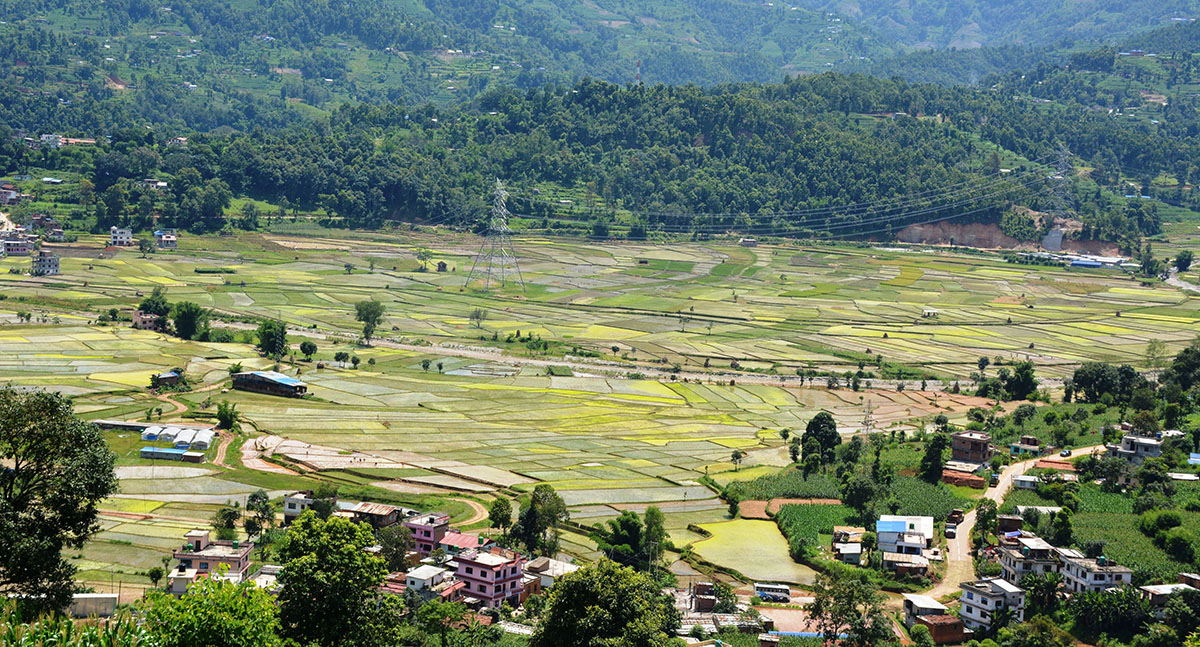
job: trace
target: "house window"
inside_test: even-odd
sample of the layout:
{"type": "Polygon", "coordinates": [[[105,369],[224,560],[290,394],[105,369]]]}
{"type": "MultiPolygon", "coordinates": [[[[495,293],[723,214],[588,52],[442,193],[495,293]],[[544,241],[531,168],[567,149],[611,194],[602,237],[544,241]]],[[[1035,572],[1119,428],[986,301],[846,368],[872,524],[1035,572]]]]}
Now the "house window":
{"type": "Polygon", "coordinates": [[[478,591],[481,592],[486,592],[486,586],[483,584],[478,584],[478,591]]]}
{"type": "Polygon", "coordinates": [[[294,510],[296,506],[295,507],[295,503],[290,502],[287,504],[287,508],[290,510],[294,510]]]}
{"type": "Polygon", "coordinates": [[[471,567],[466,567],[466,573],[469,574],[474,574],[473,568],[471,567]]]}
{"type": "Polygon", "coordinates": [[[206,562],[200,562],[199,566],[199,570],[208,570],[210,565],[206,562]]]}
{"type": "Polygon", "coordinates": [[[966,596],[967,598],[968,599],[972,600],[974,599],[973,594],[972,592],[967,592],[966,596]]]}

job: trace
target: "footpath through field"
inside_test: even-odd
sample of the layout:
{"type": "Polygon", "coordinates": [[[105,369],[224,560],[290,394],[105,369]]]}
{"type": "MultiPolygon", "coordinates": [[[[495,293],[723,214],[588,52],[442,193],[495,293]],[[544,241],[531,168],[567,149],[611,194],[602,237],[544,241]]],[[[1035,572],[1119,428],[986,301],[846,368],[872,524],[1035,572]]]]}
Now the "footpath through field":
{"type": "MultiPolygon", "coordinates": [[[[975,579],[973,562],[970,549],[970,539],[976,520],[976,510],[972,510],[965,514],[963,522],[958,524],[958,530],[955,538],[948,540],[947,561],[947,569],[943,581],[925,593],[936,599],[960,591],[959,584],[966,581],[971,581],[975,579]]],[[[1039,457],[1009,465],[1002,471],[998,485],[987,490],[985,497],[994,501],[999,505],[1013,486],[1013,477],[1024,472],[1043,458],[1039,457]]],[[[1072,457],[1081,456],[1089,453],[1102,445],[1095,445],[1072,450],[1072,457]]]]}

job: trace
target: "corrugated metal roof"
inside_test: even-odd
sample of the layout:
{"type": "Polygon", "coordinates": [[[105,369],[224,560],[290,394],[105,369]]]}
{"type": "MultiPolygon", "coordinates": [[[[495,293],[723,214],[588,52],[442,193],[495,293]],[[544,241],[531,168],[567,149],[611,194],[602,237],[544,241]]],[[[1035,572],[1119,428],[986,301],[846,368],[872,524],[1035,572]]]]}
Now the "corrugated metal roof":
{"type": "Polygon", "coordinates": [[[290,386],[303,386],[305,383],[293,377],[274,371],[251,371],[250,374],[279,383],[290,386]]]}

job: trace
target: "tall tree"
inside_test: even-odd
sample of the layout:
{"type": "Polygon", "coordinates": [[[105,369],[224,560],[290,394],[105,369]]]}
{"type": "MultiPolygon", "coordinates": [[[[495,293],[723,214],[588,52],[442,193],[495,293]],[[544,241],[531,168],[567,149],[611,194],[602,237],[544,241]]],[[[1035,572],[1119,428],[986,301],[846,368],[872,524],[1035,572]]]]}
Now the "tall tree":
{"type": "Polygon", "coordinates": [[[837,645],[841,647],[878,647],[896,644],[896,637],[882,608],[881,597],[869,583],[853,578],[836,578],[823,574],[818,576],[814,589],[814,601],[805,607],[826,645],[837,645]]]}
{"type": "Polygon", "coordinates": [[[282,587],[278,597],[283,635],[302,643],[314,643],[323,647],[339,645],[360,647],[363,643],[361,632],[376,605],[379,587],[387,572],[384,561],[365,550],[377,543],[367,525],[353,523],[340,517],[320,518],[310,511],[303,514],[295,521],[276,551],[283,567],[278,577],[282,587]]]}
{"type": "Polygon", "coordinates": [[[173,322],[175,334],[182,339],[189,340],[201,337],[207,333],[210,311],[195,303],[184,301],[173,305],[173,322]]]}
{"type": "Polygon", "coordinates": [[[167,316],[170,311],[170,305],[165,296],[165,289],[161,286],[157,286],[152,291],[150,295],[144,297],[140,303],[138,309],[144,313],[159,316],[167,316]]]}
{"type": "Polygon", "coordinates": [[[544,615],[529,643],[530,647],[660,647],[669,643],[679,627],[680,618],[670,597],[663,596],[657,583],[649,577],[605,559],[562,577],[548,593],[544,615]]]}
{"type": "Polygon", "coordinates": [[[502,533],[512,526],[512,506],[510,500],[502,496],[498,496],[490,505],[488,518],[490,527],[500,529],[502,533]]]}
{"type": "Polygon", "coordinates": [[[665,549],[664,544],[668,538],[665,526],[665,516],[657,506],[649,506],[644,514],[644,527],[642,539],[643,545],[642,551],[652,571],[661,561],[665,549]]]}
{"type": "Polygon", "coordinates": [[[925,452],[920,464],[920,473],[922,480],[933,484],[940,483],[945,462],[944,454],[949,445],[947,435],[938,433],[931,436],[926,442],[925,452]]]}
{"type": "Polygon", "coordinates": [[[363,336],[365,341],[369,345],[375,331],[379,324],[383,321],[385,310],[384,305],[380,302],[372,300],[362,301],[355,304],[356,314],[356,320],[363,324],[363,336]]]}
{"type": "Polygon", "coordinates": [[[378,530],[377,537],[380,548],[380,555],[383,559],[388,570],[392,572],[403,571],[408,567],[407,556],[416,547],[410,528],[398,523],[378,530]]]}
{"type": "Polygon", "coordinates": [[[805,432],[801,435],[801,445],[807,447],[809,439],[815,439],[820,447],[823,463],[827,464],[832,462],[834,448],[841,443],[841,438],[838,432],[835,419],[827,412],[823,411],[818,413],[807,423],[805,432]]]}
{"type": "Polygon", "coordinates": [[[300,352],[304,355],[306,360],[311,360],[318,350],[316,343],[311,340],[303,340],[300,345],[300,352]]]}
{"type": "Polygon", "coordinates": [[[260,352],[268,357],[277,358],[282,357],[286,352],[288,347],[286,325],[282,320],[263,320],[257,330],[258,343],[257,347],[260,352]]]}
{"type": "Polygon", "coordinates": [[[0,593],[27,596],[35,605],[60,610],[66,607],[75,588],[75,566],[63,557],[64,548],[79,549],[97,529],[97,502],[116,491],[115,455],[110,451],[98,427],[75,418],[70,401],[58,394],[39,391],[25,393],[6,388],[0,391],[0,499],[0,593]]]}
{"type": "Polygon", "coordinates": [[[531,495],[529,504],[522,509],[512,534],[525,545],[530,552],[545,555],[552,555],[557,552],[559,526],[569,518],[569,513],[563,500],[549,484],[538,484],[531,495]]]}

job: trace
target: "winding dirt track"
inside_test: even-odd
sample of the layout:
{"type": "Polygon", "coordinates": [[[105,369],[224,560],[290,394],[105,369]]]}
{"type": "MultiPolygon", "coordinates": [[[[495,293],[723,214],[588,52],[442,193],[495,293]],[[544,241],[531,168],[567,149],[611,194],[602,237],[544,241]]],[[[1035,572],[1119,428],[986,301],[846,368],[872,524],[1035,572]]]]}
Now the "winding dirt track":
{"type": "Polygon", "coordinates": [[[451,500],[462,502],[471,507],[474,513],[470,518],[452,525],[459,526],[465,526],[480,522],[488,518],[489,514],[489,510],[484,506],[478,502],[463,498],[451,498],[451,500]]]}

